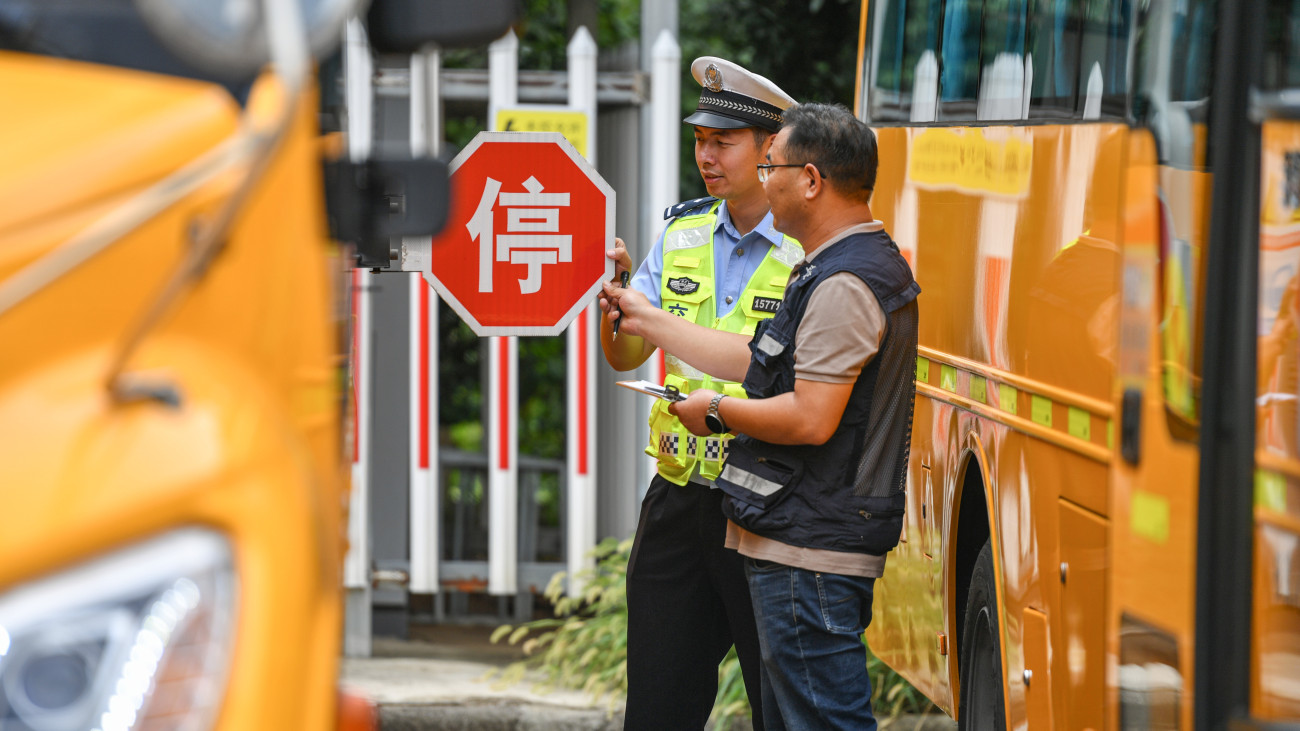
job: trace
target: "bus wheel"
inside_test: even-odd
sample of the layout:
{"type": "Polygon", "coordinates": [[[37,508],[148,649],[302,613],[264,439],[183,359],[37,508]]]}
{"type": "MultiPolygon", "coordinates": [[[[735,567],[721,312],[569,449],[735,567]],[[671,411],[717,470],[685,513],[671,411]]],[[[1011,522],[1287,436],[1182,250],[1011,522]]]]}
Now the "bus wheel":
{"type": "Polygon", "coordinates": [[[959,726],[962,731],[971,731],[991,729],[1001,731],[1006,728],[998,609],[991,541],[986,541],[974,566],[965,614],[963,636],[960,651],[960,687],[959,726]]]}

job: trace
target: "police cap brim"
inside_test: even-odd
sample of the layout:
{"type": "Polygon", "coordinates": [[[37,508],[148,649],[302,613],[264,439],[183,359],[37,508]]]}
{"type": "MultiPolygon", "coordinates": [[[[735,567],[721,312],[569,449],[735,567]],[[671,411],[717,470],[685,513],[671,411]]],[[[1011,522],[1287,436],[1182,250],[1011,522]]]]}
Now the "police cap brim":
{"type": "Polygon", "coordinates": [[[697,111],[683,120],[684,124],[717,129],[735,129],[753,127],[759,127],[754,122],[733,118],[710,112],[697,111]]]}

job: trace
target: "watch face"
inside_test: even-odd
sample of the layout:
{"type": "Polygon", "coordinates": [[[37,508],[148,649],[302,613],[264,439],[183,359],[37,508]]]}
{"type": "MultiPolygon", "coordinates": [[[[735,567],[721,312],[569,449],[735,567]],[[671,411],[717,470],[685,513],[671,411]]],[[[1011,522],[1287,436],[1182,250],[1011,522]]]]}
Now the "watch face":
{"type": "Polygon", "coordinates": [[[705,414],[705,422],[707,427],[714,433],[722,433],[724,429],[719,417],[711,413],[705,414]]]}

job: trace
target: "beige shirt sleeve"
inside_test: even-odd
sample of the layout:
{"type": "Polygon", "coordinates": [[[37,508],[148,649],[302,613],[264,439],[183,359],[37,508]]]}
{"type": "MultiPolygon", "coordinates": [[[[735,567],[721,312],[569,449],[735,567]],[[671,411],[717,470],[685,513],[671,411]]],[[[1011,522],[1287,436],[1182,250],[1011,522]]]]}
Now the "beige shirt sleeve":
{"type": "Polygon", "coordinates": [[[888,323],[885,314],[873,292],[860,278],[850,272],[839,272],[823,281],[813,293],[797,332],[795,347],[795,379],[832,383],[853,383],[864,366],[877,353],[888,323]]]}

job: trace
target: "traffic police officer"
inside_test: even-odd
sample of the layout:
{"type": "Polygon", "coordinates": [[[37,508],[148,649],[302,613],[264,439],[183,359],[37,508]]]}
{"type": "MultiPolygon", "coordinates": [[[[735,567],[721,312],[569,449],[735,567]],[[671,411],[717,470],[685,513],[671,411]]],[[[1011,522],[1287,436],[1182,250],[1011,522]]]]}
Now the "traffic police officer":
{"type": "MultiPolygon", "coordinates": [[[[667,409],[667,401],[655,400],[650,419],[650,443],[645,452],[657,458],[658,468],[644,499],[628,570],[628,696],[625,729],[701,729],[708,720],[716,694],[718,664],[735,643],[757,730],[763,728],[760,692],[761,658],[750,597],[740,555],[724,547],[726,523],[720,508],[722,494],[712,485],[721,470],[730,434],[695,438],[667,409]]],[[[696,164],[710,196],[674,205],[664,215],[670,222],[630,282],[656,306],[694,323],[722,331],[751,335],[758,323],[777,312],[790,271],[803,257],[797,241],[776,232],[756,166],[762,162],[768,140],[781,127],[782,111],[795,101],[769,80],[716,56],[695,59],[691,73],[703,88],[696,111],[683,121],[694,126],[696,164]]],[[[618,371],[641,366],[657,346],[639,337],[613,334],[608,301],[602,295],[602,344],[608,363],[618,371]]],[[[666,383],[685,393],[702,387],[743,398],[739,384],[716,381],[665,352],[666,383]]],[[[632,267],[621,241],[609,254],[616,262],[616,276],[632,267]]]]}

